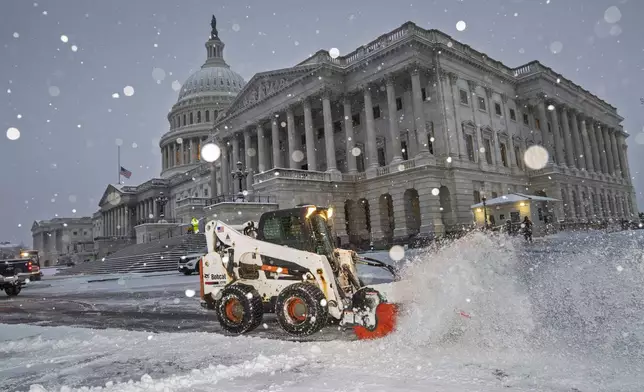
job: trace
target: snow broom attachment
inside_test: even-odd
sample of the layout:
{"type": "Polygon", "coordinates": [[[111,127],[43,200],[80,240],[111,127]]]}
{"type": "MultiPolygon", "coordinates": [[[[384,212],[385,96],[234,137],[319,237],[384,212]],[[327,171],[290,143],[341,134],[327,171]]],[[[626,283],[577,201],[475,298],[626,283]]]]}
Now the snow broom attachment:
{"type": "MultiPolygon", "coordinates": [[[[381,338],[395,331],[399,312],[399,308],[397,304],[388,302],[386,293],[382,292],[392,288],[391,284],[383,284],[370,287],[364,287],[358,290],[352,297],[352,314],[355,323],[353,328],[354,332],[358,339],[363,340],[376,339],[381,338]]],[[[392,274],[394,281],[399,280],[397,270],[392,266],[376,259],[365,257],[360,257],[356,262],[360,264],[383,268],[392,274]]]]}

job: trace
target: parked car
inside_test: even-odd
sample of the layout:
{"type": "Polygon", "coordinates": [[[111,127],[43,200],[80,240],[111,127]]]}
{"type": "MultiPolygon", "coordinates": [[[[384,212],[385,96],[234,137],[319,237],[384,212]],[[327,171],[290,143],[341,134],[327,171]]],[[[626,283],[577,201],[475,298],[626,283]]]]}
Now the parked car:
{"type": "Polygon", "coordinates": [[[186,275],[190,275],[193,273],[199,273],[199,260],[206,254],[202,253],[194,253],[192,254],[188,254],[180,257],[178,264],[178,268],[179,272],[183,273],[186,275]]]}

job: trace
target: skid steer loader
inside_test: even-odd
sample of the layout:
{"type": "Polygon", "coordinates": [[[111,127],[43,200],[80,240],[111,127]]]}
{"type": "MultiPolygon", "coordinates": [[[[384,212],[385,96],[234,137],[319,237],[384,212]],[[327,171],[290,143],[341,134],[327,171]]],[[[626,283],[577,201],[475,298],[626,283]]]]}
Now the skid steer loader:
{"type": "Polygon", "coordinates": [[[274,313],[282,329],[291,335],[302,336],[314,334],[331,322],[353,329],[359,339],[371,339],[385,336],[394,330],[398,308],[395,303],[396,273],[393,267],[378,260],[360,257],[354,251],[335,248],[330,223],[334,209],[307,205],[264,213],[257,224],[253,222],[241,232],[217,219],[206,224],[207,253],[201,260],[201,292],[202,306],[214,310],[223,329],[231,334],[245,334],[262,325],[264,313],[274,313]],[[356,264],[364,264],[387,269],[395,277],[392,283],[365,286],[357,274],[356,264]]]}

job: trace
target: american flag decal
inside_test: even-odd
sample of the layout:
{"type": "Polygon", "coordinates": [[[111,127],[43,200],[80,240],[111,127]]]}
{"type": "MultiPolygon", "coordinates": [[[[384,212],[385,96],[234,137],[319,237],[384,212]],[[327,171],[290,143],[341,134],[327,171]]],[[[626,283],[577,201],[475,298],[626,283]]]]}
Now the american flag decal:
{"type": "Polygon", "coordinates": [[[220,233],[224,232],[224,227],[222,226],[217,226],[216,228],[216,232],[220,233]]]}

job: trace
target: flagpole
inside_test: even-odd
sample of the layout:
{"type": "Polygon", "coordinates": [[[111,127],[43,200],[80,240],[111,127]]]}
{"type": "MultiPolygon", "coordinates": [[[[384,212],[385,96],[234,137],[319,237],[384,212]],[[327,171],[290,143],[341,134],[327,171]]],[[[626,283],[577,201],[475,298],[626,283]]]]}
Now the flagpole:
{"type": "Polygon", "coordinates": [[[117,146],[118,150],[118,179],[117,184],[121,185],[120,184],[121,171],[120,169],[121,165],[120,164],[120,146],[117,146]]]}

